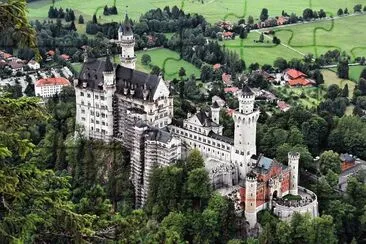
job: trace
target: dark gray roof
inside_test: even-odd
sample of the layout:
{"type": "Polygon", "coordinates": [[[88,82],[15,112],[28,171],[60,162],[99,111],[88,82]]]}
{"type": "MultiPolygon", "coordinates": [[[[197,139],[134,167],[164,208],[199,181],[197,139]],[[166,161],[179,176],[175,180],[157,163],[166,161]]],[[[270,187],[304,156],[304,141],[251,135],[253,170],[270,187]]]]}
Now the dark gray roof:
{"type": "Polygon", "coordinates": [[[219,108],[220,107],[217,102],[216,100],[212,105],[213,108],[219,108]]]}
{"type": "Polygon", "coordinates": [[[161,142],[166,143],[170,141],[172,137],[170,133],[164,130],[159,129],[155,128],[152,128],[146,131],[146,139],[148,140],[157,141],[161,142]]]}
{"type": "Polygon", "coordinates": [[[134,107],[132,108],[128,108],[129,111],[140,114],[146,114],[146,113],[143,109],[134,107]]]}
{"type": "Polygon", "coordinates": [[[104,71],[107,72],[112,72],[113,70],[113,65],[110,59],[110,58],[109,54],[106,59],[105,67],[104,71]]]}
{"type": "Polygon", "coordinates": [[[202,125],[207,127],[218,126],[218,124],[212,121],[210,117],[208,116],[206,112],[201,110],[202,111],[199,111],[196,115],[198,119],[202,125]]]}
{"type": "Polygon", "coordinates": [[[124,22],[122,26],[122,31],[124,35],[133,35],[132,27],[131,26],[130,22],[128,18],[128,16],[126,13],[124,22]]]}
{"type": "Polygon", "coordinates": [[[251,96],[254,95],[253,91],[251,90],[247,84],[245,84],[242,90],[242,94],[247,96],[251,96]]]}
{"type": "Polygon", "coordinates": [[[212,131],[210,131],[208,135],[210,137],[214,139],[216,139],[223,142],[228,143],[232,145],[234,145],[234,140],[232,138],[217,134],[212,131]]]}
{"type": "MultiPolygon", "coordinates": [[[[147,94],[147,99],[152,100],[158,85],[159,81],[159,77],[155,75],[148,74],[143,72],[131,69],[118,65],[117,66],[115,71],[116,73],[116,87],[117,93],[124,94],[124,88],[130,89],[134,89],[134,93],[133,97],[139,99],[143,99],[143,92],[145,91],[147,94]]],[[[81,71],[79,77],[80,81],[78,85],[79,88],[83,88],[83,82],[86,81],[88,86],[84,89],[101,90],[104,88],[102,86],[104,81],[103,74],[104,69],[110,69],[111,61],[108,65],[108,61],[92,59],[89,59],[88,62],[84,63],[81,71]]]]}

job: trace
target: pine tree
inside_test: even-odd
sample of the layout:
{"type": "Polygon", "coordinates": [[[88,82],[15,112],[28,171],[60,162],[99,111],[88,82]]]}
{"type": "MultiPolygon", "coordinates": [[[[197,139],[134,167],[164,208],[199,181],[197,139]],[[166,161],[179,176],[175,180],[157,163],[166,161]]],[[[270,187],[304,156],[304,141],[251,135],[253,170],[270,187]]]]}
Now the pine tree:
{"type": "Polygon", "coordinates": [[[79,18],[78,23],[80,24],[84,24],[84,19],[82,15],[80,15],[79,18]]]}
{"type": "Polygon", "coordinates": [[[92,18],[92,22],[93,24],[97,24],[98,22],[97,23],[97,18],[95,14],[94,14],[92,18]]]}

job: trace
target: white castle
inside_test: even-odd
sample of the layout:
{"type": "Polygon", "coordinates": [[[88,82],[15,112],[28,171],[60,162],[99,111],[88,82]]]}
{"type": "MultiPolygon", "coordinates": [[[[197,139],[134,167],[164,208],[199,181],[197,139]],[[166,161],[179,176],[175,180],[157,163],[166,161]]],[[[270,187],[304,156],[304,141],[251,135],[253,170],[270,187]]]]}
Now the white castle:
{"type": "MultiPolygon", "coordinates": [[[[125,23],[119,27],[117,44],[122,48],[121,59],[121,64],[114,66],[108,56],[105,60],[90,59],[86,56],[79,78],[74,81],[76,96],[76,123],[81,126],[85,137],[97,139],[107,142],[118,141],[131,152],[131,179],[135,188],[136,206],[141,208],[145,203],[149,186],[149,178],[154,167],[160,167],[170,165],[182,157],[182,149],[190,149],[197,148],[205,158],[205,166],[215,189],[228,188],[241,184],[243,189],[248,188],[248,183],[253,177],[253,173],[261,159],[255,159],[256,151],[256,127],[259,116],[259,110],[254,108],[255,96],[249,87],[245,86],[240,92],[239,99],[239,108],[233,115],[235,126],[234,139],[222,136],[223,127],[219,122],[220,107],[215,102],[211,107],[211,112],[200,111],[179,123],[173,120],[173,98],[170,93],[169,85],[159,76],[148,74],[135,70],[136,57],[134,53],[135,40],[126,14],[125,23]]],[[[252,215],[272,203],[272,199],[269,204],[267,200],[258,208],[246,208],[250,204],[246,203],[245,213],[251,227],[255,226],[256,220],[252,215]]],[[[258,184],[250,184],[250,191],[256,191],[258,184]]],[[[294,173],[297,188],[298,169],[294,173]]]]}

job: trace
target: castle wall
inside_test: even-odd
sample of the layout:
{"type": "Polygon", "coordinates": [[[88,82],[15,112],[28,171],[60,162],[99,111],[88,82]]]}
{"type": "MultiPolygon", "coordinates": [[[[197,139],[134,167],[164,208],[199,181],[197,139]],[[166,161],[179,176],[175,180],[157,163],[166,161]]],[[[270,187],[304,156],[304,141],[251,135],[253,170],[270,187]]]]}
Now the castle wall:
{"type": "Polygon", "coordinates": [[[231,151],[232,145],[210,137],[200,133],[188,130],[187,129],[171,125],[169,127],[174,134],[183,140],[184,144],[185,144],[191,148],[196,148],[202,153],[204,157],[209,158],[213,158],[226,161],[226,162],[230,162],[231,156],[231,151]]]}

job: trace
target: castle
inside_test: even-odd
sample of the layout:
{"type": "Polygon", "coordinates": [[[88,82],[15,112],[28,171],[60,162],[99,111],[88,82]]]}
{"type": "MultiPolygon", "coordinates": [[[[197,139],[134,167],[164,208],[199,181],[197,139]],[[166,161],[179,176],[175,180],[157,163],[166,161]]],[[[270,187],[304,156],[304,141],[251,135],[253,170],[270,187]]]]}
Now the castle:
{"type": "Polygon", "coordinates": [[[149,187],[149,178],[154,167],[161,167],[170,165],[182,157],[182,149],[190,149],[197,148],[205,158],[205,167],[208,172],[214,188],[219,189],[234,187],[240,191],[237,191],[239,205],[245,202],[245,214],[250,226],[254,227],[256,223],[256,213],[266,207],[273,208],[274,212],[285,218],[290,216],[292,212],[290,207],[282,209],[277,199],[287,194],[298,195],[298,169],[299,155],[290,157],[289,168],[276,162],[268,163],[267,159],[262,156],[256,157],[256,127],[259,116],[259,110],[254,107],[255,95],[249,87],[245,86],[239,93],[239,108],[233,115],[235,124],[234,139],[222,135],[223,127],[219,121],[220,108],[217,103],[212,104],[210,113],[203,111],[190,115],[184,121],[178,122],[173,119],[173,101],[168,84],[159,76],[148,74],[135,70],[136,57],[134,53],[135,39],[126,14],[126,19],[119,29],[117,44],[122,48],[121,59],[121,64],[114,66],[108,56],[105,60],[92,59],[85,56],[84,63],[78,79],[74,81],[76,97],[76,121],[83,129],[84,136],[109,142],[118,141],[131,152],[131,180],[135,188],[136,206],[140,207],[145,204],[149,187]]]}

